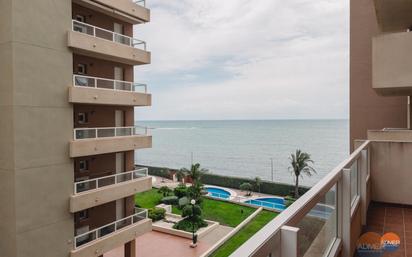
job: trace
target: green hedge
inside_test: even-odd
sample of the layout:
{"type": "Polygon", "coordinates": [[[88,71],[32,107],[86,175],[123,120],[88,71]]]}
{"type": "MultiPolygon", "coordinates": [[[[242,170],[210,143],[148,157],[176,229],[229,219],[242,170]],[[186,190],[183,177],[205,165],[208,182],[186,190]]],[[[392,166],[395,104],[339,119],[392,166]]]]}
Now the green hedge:
{"type": "MultiPolygon", "coordinates": [[[[254,181],[253,179],[238,177],[218,175],[210,173],[207,173],[202,176],[202,183],[207,184],[237,189],[238,189],[242,183],[250,183],[254,186],[254,181]]],[[[260,187],[260,192],[267,194],[283,196],[289,195],[295,190],[293,185],[262,180],[260,187]]],[[[175,171],[172,169],[163,168],[155,167],[148,167],[149,171],[149,175],[159,176],[161,177],[170,178],[168,171],[175,171]]],[[[299,190],[301,195],[309,190],[309,188],[301,186],[299,190]]]]}

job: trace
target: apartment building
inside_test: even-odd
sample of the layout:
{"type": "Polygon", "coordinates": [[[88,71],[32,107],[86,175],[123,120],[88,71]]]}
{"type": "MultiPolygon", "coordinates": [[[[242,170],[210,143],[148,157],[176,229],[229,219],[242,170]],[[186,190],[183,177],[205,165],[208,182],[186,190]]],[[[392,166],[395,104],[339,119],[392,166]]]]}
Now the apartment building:
{"type": "Polygon", "coordinates": [[[412,92],[412,59],[409,52],[412,45],[412,1],[404,0],[350,0],[350,134],[351,154],[306,193],[233,253],[232,257],[255,256],[263,257],[330,256],[352,257],[357,255],[356,250],[360,236],[367,232],[373,232],[381,236],[389,232],[397,234],[400,240],[399,248],[392,252],[382,250],[384,255],[361,255],[365,256],[412,256],[412,170],[412,141],[410,99],[412,92]]]}
{"type": "Polygon", "coordinates": [[[2,118],[0,122],[0,172],[3,176],[0,182],[0,257],[79,257],[102,256],[113,248],[124,247],[124,257],[136,256],[135,238],[151,229],[151,222],[145,211],[135,208],[133,194],[151,189],[151,180],[145,169],[134,169],[135,150],[152,147],[152,139],[147,128],[135,126],[134,108],[151,106],[151,97],[145,84],[135,83],[134,66],[150,64],[151,56],[144,41],[135,38],[132,26],[141,26],[150,21],[150,10],[146,8],[144,0],[47,0],[29,1],[1,0],[0,6],[0,110],[2,118]]]}

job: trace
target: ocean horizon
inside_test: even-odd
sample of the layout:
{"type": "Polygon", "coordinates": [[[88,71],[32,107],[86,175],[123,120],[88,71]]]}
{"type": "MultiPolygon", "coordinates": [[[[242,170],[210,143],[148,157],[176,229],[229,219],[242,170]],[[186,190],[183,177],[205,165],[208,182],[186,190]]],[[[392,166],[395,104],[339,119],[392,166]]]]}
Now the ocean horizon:
{"type": "Polygon", "coordinates": [[[153,138],[153,148],[136,151],[135,156],[135,164],[179,169],[184,167],[188,168],[192,163],[199,163],[211,173],[216,174],[251,178],[258,177],[267,180],[272,180],[271,158],[273,161],[273,181],[294,184],[294,178],[289,169],[289,155],[297,149],[310,153],[317,173],[310,177],[305,176],[300,180],[301,185],[312,186],[341,162],[349,156],[349,121],[345,119],[308,119],[234,120],[153,120],[139,121],[137,125],[150,127],[153,138]]]}

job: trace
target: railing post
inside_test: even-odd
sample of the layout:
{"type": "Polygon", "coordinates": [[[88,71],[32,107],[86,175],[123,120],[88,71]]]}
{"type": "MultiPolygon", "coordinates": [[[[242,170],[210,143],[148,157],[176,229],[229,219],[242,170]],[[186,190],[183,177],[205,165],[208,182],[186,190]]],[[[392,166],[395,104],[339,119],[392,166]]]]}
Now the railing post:
{"type": "Polygon", "coordinates": [[[340,211],[338,215],[338,223],[339,221],[338,227],[340,228],[339,234],[342,240],[342,257],[350,257],[351,241],[351,169],[342,169],[342,178],[338,184],[338,202],[340,202],[337,207],[340,207],[340,211]]]}
{"type": "Polygon", "coordinates": [[[114,177],[115,179],[115,184],[119,183],[116,181],[118,181],[117,177],[117,173],[114,177]]]}
{"type": "Polygon", "coordinates": [[[299,228],[287,226],[283,226],[280,231],[281,235],[281,243],[280,247],[281,251],[281,255],[279,256],[286,257],[298,257],[298,236],[299,228]]]}
{"type": "Polygon", "coordinates": [[[98,129],[96,127],[95,132],[95,138],[98,138],[98,129]]]}
{"type": "Polygon", "coordinates": [[[115,126],[114,131],[114,135],[116,138],[117,134],[117,128],[115,126]]]}
{"type": "Polygon", "coordinates": [[[361,211],[361,215],[362,225],[366,225],[367,213],[368,205],[367,201],[368,197],[367,187],[368,171],[368,150],[366,149],[362,151],[360,157],[360,166],[359,164],[360,170],[359,169],[360,175],[360,191],[361,211]]]}

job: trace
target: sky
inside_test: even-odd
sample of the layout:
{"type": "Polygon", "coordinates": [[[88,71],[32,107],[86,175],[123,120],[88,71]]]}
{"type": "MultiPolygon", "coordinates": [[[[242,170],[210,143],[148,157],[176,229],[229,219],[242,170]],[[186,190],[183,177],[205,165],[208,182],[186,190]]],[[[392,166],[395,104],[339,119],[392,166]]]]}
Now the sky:
{"type": "Polygon", "coordinates": [[[135,67],[135,82],[148,83],[148,89],[152,96],[152,107],[136,108],[136,120],[211,120],[234,119],[344,119],[348,118],[349,84],[349,2],[344,0],[212,0],[147,0],[147,5],[151,10],[151,20],[148,24],[135,25],[134,36],[147,42],[148,50],[152,52],[152,64],[135,67]]]}

